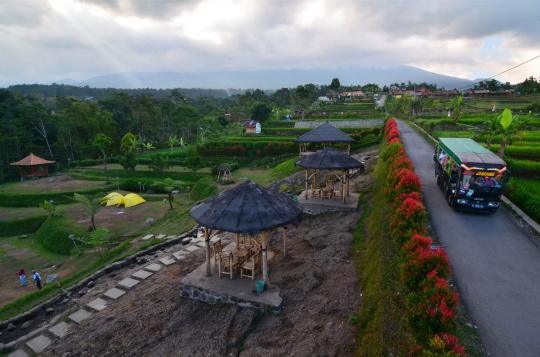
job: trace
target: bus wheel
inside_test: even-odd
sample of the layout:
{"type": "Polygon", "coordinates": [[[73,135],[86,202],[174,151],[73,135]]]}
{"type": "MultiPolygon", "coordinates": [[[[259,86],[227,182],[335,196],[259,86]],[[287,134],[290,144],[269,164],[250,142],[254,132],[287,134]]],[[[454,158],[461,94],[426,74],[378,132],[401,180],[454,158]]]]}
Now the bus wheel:
{"type": "Polygon", "coordinates": [[[452,193],[448,193],[447,198],[448,203],[451,207],[455,207],[455,206],[452,193]]]}

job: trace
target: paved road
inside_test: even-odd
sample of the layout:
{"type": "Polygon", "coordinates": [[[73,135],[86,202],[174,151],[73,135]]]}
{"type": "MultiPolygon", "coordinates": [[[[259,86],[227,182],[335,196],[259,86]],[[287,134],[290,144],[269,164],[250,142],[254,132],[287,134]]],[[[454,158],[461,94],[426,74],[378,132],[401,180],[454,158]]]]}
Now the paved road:
{"type": "Polygon", "coordinates": [[[435,148],[406,124],[398,121],[398,127],[407,153],[416,168],[415,172],[420,178],[423,185],[422,191],[427,209],[431,216],[433,227],[437,234],[440,244],[445,245],[452,265],[456,282],[463,301],[478,328],[487,353],[494,357],[509,357],[540,356],[540,250],[525,236],[519,230],[512,221],[499,212],[489,215],[459,212],[451,208],[446,202],[445,197],[436,184],[432,155],[435,148]]]}

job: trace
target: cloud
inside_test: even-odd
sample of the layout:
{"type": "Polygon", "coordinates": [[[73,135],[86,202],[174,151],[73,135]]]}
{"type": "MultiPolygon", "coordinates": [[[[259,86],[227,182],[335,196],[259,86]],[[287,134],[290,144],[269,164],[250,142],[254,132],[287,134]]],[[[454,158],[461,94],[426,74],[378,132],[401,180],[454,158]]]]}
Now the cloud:
{"type": "MultiPolygon", "coordinates": [[[[61,78],[83,79],[109,73],[136,71],[162,71],[195,72],[233,70],[338,68],[352,66],[394,66],[405,64],[444,74],[464,77],[489,76],[534,57],[540,44],[539,32],[540,23],[534,1],[404,1],[400,0],[362,1],[299,0],[295,1],[247,0],[198,0],[180,1],[160,0],[154,1],[132,0],[52,0],[35,2],[7,0],[0,8],[0,47],[9,51],[9,56],[0,56],[0,78],[11,83],[47,78],[51,81],[61,78]]],[[[540,64],[532,63],[502,77],[514,81],[524,79],[524,73],[538,73],[540,64]]]]}

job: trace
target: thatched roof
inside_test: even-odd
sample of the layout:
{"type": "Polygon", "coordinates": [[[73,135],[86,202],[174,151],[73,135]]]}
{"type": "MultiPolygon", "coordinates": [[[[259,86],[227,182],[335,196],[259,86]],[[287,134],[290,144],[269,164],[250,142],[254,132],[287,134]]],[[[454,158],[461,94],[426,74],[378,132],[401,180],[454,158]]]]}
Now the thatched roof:
{"type": "Polygon", "coordinates": [[[196,205],[190,210],[190,216],[201,225],[213,229],[237,233],[255,233],[290,224],[296,225],[300,223],[303,210],[297,203],[285,196],[270,191],[248,180],[244,183],[227,190],[196,205]]]}
{"type": "Polygon", "coordinates": [[[354,142],[355,140],[342,131],[331,125],[331,124],[327,122],[323,124],[296,139],[295,142],[354,142]]]}
{"type": "Polygon", "coordinates": [[[363,164],[352,157],[332,147],[329,146],[323,149],[303,158],[295,163],[298,166],[309,168],[325,170],[337,170],[355,168],[364,169],[364,164],[363,164]]]}
{"type": "Polygon", "coordinates": [[[30,166],[48,164],[52,164],[56,162],[54,161],[49,161],[41,158],[37,156],[32,153],[31,152],[28,156],[17,162],[11,163],[10,164],[10,165],[15,166],[30,166]]]}

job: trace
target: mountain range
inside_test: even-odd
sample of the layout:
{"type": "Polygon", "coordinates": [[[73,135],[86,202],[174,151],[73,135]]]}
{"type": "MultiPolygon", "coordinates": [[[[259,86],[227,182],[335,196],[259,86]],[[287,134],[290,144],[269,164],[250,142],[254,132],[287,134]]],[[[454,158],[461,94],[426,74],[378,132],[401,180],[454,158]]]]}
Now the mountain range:
{"type": "Polygon", "coordinates": [[[177,72],[134,72],[103,75],[79,81],[68,79],[61,80],[54,83],[99,88],[163,88],[197,88],[230,89],[228,88],[274,90],[286,87],[295,87],[301,84],[313,83],[317,85],[330,84],[333,78],[339,78],[341,85],[364,85],[368,83],[375,83],[381,86],[404,82],[436,84],[438,88],[450,89],[454,88],[461,89],[473,85],[475,81],[436,73],[409,66],[400,66],[389,68],[370,68],[356,67],[333,69],[306,69],[245,71],[226,71],[197,73],[177,72]]]}

